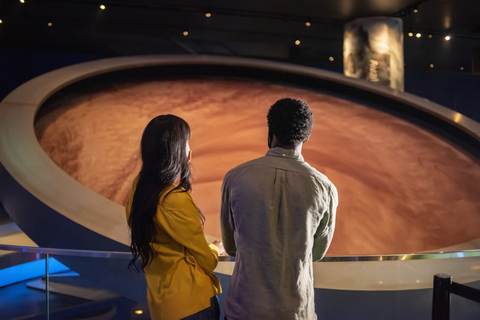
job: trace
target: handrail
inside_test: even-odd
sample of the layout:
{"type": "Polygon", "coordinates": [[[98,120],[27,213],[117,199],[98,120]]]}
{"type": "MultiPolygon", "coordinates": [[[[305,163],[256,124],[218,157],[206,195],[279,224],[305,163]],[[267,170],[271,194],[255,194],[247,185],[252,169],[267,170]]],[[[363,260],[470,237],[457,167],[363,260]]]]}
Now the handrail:
{"type": "MultiPolygon", "coordinates": [[[[404,254],[372,255],[358,255],[354,256],[350,255],[346,256],[325,256],[320,262],[345,262],[368,261],[423,260],[457,258],[480,257],[480,250],[463,250],[465,251],[441,252],[428,252],[404,254]]],[[[89,250],[66,249],[52,248],[46,248],[22,246],[0,244],[0,250],[33,253],[41,254],[62,255],[85,257],[108,258],[131,259],[132,256],[130,252],[107,251],[89,250]]],[[[226,256],[220,256],[219,261],[234,261],[234,257],[226,256]]]]}
{"type": "Polygon", "coordinates": [[[100,251],[96,250],[84,250],[70,249],[48,248],[21,246],[0,244],[0,250],[22,252],[41,254],[62,255],[83,257],[110,258],[131,259],[131,252],[100,251]]]}

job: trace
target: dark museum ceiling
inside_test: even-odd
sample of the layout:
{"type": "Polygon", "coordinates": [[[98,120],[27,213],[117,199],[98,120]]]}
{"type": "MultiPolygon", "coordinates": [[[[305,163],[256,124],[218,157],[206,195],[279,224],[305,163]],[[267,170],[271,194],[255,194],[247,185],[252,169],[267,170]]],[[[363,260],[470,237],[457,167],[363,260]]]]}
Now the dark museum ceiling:
{"type": "Polygon", "coordinates": [[[143,54],[206,54],[264,58],[333,68],[342,66],[343,28],[345,23],[360,17],[385,16],[402,18],[404,23],[404,46],[406,69],[429,69],[431,64],[438,70],[472,72],[473,50],[480,47],[480,0],[264,0],[230,1],[221,0],[200,1],[182,0],[156,1],[149,0],[0,0],[0,48],[11,49],[89,53],[107,57],[143,54]],[[444,40],[447,35],[452,36],[450,41],[444,40]],[[103,11],[100,7],[101,3],[106,6],[103,11]],[[418,39],[416,33],[422,33],[418,39]],[[297,46],[295,40],[301,40],[297,46]],[[413,37],[407,36],[412,31],[413,37]]]}

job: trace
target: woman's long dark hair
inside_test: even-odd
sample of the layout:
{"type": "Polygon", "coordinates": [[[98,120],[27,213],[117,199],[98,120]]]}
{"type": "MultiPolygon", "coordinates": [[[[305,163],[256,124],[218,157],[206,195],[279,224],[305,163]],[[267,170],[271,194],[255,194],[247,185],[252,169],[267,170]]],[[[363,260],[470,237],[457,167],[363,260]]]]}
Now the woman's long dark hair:
{"type": "Polygon", "coordinates": [[[135,262],[140,256],[141,260],[141,270],[150,264],[155,253],[150,244],[155,240],[155,224],[154,219],[156,214],[160,196],[165,190],[179,179],[179,186],[187,191],[191,190],[191,177],[186,145],[190,137],[190,127],[183,119],[173,115],[160,115],[150,121],[143,133],[141,143],[141,149],[142,165],[131,207],[128,223],[131,230],[131,243],[130,247],[133,257],[128,266],[130,268],[135,267],[137,271],[141,271],[135,262]]]}

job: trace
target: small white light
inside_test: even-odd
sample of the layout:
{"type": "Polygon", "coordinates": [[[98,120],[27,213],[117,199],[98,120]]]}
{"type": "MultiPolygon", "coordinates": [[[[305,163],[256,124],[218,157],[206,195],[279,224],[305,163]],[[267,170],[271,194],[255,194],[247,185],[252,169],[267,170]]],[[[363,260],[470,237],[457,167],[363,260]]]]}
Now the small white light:
{"type": "Polygon", "coordinates": [[[451,38],[448,34],[446,37],[445,35],[445,40],[447,41],[451,40],[451,38]]]}
{"type": "Polygon", "coordinates": [[[209,18],[213,15],[211,13],[207,13],[204,15],[208,18],[209,18]]]}
{"type": "Polygon", "coordinates": [[[459,123],[462,119],[462,114],[458,113],[455,113],[454,117],[454,121],[457,123],[459,123]]]}
{"type": "Polygon", "coordinates": [[[20,0],[20,3],[25,3],[25,0],[20,0]]]}
{"type": "Polygon", "coordinates": [[[417,33],[416,36],[418,38],[420,38],[422,36],[421,33],[417,33]]]}
{"type": "Polygon", "coordinates": [[[295,45],[300,45],[300,40],[296,40],[295,43],[295,45]]]}
{"type": "Polygon", "coordinates": [[[409,37],[413,37],[413,33],[411,32],[409,32],[408,35],[409,37]]]}
{"type": "Polygon", "coordinates": [[[102,4],[101,3],[100,8],[101,10],[105,10],[106,8],[106,6],[102,4]]]}
{"type": "Polygon", "coordinates": [[[143,310],[135,310],[134,313],[138,315],[139,315],[143,314],[143,310]]]}
{"type": "Polygon", "coordinates": [[[329,61],[334,61],[334,59],[331,55],[329,58],[329,61]]]}
{"type": "Polygon", "coordinates": [[[307,27],[311,26],[311,23],[307,21],[305,24],[307,27]]]}
{"type": "Polygon", "coordinates": [[[0,24],[3,23],[3,22],[0,18],[0,24]]]}
{"type": "Polygon", "coordinates": [[[188,31],[184,31],[183,34],[184,36],[188,36],[189,32],[188,31]]]}

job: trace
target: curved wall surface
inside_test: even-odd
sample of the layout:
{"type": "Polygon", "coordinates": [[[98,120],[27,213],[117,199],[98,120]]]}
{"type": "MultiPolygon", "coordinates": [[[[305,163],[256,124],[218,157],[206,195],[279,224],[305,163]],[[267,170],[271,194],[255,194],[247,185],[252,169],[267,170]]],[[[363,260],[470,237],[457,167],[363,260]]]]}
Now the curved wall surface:
{"type": "MultiPolygon", "coordinates": [[[[7,96],[0,105],[0,199],[11,217],[32,240],[42,247],[49,247],[92,250],[128,251],[128,232],[121,198],[94,192],[95,186],[82,184],[68,173],[68,165],[62,169],[43,142],[55,121],[76,110],[67,106],[65,110],[55,104],[63,93],[72,92],[71,88],[91,81],[104,84],[109,79],[118,79],[121,74],[149,81],[134,85],[138,87],[150,83],[172,81],[171,87],[181,78],[198,77],[186,86],[197,90],[194,82],[207,77],[211,79],[228,78],[235,90],[244,83],[252,84],[251,79],[255,80],[254,87],[236,94],[237,101],[254,96],[260,87],[271,95],[267,98],[258,98],[257,102],[266,108],[289,89],[299,97],[306,95],[315,112],[341,120],[341,116],[333,112],[357,110],[356,114],[347,113],[341,133],[348,131],[349,124],[363,117],[358,123],[367,123],[365,130],[375,125],[369,110],[360,104],[365,103],[386,121],[395,121],[399,130],[412,122],[421,128],[422,133],[451,146],[447,150],[454,150],[473,171],[469,173],[461,171],[463,175],[449,178],[467,183],[469,178],[477,179],[480,127],[477,123],[453,111],[414,96],[352,79],[348,79],[341,75],[310,68],[248,59],[198,56],[144,56],[101,60],[72,66],[51,72],[27,82],[7,96]],[[335,98],[340,106],[346,100],[355,103],[354,107],[321,109],[327,95],[335,98]],[[56,111],[60,114],[48,120],[56,111]]],[[[370,261],[332,261],[314,264],[316,288],[351,290],[405,290],[431,288],[431,275],[437,272],[451,272],[460,283],[480,280],[478,272],[471,268],[472,258],[455,259],[455,264],[451,264],[451,259],[413,260],[399,256],[392,261],[383,261],[382,255],[377,255],[370,261]]],[[[312,164],[319,158],[317,167],[333,179],[344,199],[355,198],[354,189],[347,188],[359,178],[341,180],[341,167],[336,160],[305,144],[305,159],[312,164]]],[[[185,117],[192,116],[192,143],[197,145],[199,152],[194,167],[200,176],[213,161],[205,157],[210,153],[208,143],[222,145],[218,139],[199,139],[202,135],[209,138],[207,129],[202,132],[201,122],[195,123],[195,114],[179,108],[185,117]],[[193,137],[197,131],[199,136],[198,141],[193,137]]],[[[135,299],[141,299],[143,276],[129,273],[124,265],[110,265],[111,273],[126,280],[120,283],[103,279],[115,290],[135,299]],[[138,293],[127,293],[134,283],[138,293]]],[[[466,226],[473,225],[461,241],[453,243],[439,243],[435,248],[478,249],[480,232],[477,227],[478,210],[466,216],[466,226]]],[[[347,218],[334,237],[355,242],[357,231],[349,227],[347,218]]],[[[86,264],[71,258],[68,265],[93,279],[99,278],[86,264]]],[[[236,118],[250,125],[248,136],[263,134],[259,126],[241,118],[242,105],[237,105],[235,111],[236,118]]],[[[445,172],[441,165],[435,167],[436,155],[416,159],[430,159],[432,169],[447,177],[456,173],[445,172]]],[[[262,152],[264,141],[260,138],[253,146],[251,153],[240,157],[251,158],[262,152]]],[[[220,262],[217,272],[230,275],[234,262],[220,262]]],[[[479,208],[477,199],[452,199],[461,207],[469,200],[472,209],[479,208]]],[[[205,177],[206,188],[199,187],[196,198],[216,195],[201,194],[201,190],[211,190],[205,177]]],[[[344,217],[354,217],[354,204],[343,211],[344,217]]],[[[215,221],[215,208],[209,207],[210,199],[202,200],[215,221]]],[[[143,113],[144,119],[136,125],[141,128],[154,111],[143,113]]],[[[211,105],[210,114],[220,111],[217,98],[211,105]]],[[[218,238],[214,227],[208,227],[209,239],[218,238]]],[[[378,139],[382,138],[381,129],[387,130],[390,126],[386,125],[375,132],[378,139]]],[[[316,141],[329,145],[320,137],[311,137],[316,141]]],[[[342,253],[340,243],[331,249],[342,253]]],[[[208,109],[202,109],[202,117],[208,117],[208,109]]],[[[351,155],[363,153],[359,147],[351,155]]],[[[331,148],[341,147],[338,143],[332,143],[331,148]]],[[[223,97],[230,104],[236,100],[223,97]]],[[[236,122],[224,119],[229,126],[236,122]]],[[[444,184],[451,180],[443,179],[438,184],[444,184]]],[[[348,167],[348,161],[343,160],[342,165],[348,167]]],[[[102,100],[101,96],[95,95],[91,97],[102,100]]],[[[409,220],[421,219],[412,215],[409,220]]],[[[339,220],[343,212],[340,205],[339,220]]],[[[247,115],[257,115],[248,110],[247,115]]],[[[345,155],[340,148],[338,154],[345,155]]],[[[394,253],[383,251],[378,254],[394,253]]],[[[51,137],[57,137],[54,130],[51,137]]],[[[339,139],[346,137],[336,134],[339,139]]],[[[326,126],[332,130],[336,126],[326,126]]],[[[134,145],[138,139],[132,138],[134,145]]],[[[372,183],[383,181],[374,179],[372,183]]],[[[396,197],[408,197],[401,194],[396,197]]],[[[395,183],[395,176],[390,180],[395,183]]]]}

